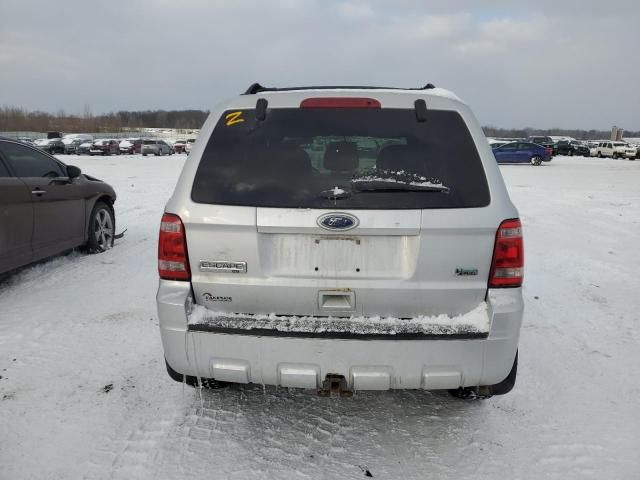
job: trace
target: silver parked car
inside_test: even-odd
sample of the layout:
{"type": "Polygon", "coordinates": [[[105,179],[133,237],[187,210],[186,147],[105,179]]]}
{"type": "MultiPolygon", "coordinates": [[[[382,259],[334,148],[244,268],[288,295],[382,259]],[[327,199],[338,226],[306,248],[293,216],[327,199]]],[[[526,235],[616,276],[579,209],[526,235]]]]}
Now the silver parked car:
{"type": "Polygon", "coordinates": [[[522,228],[489,145],[470,109],[451,92],[428,85],[422,89],[344,87],[269,89],[255,84],[244,94],[213,109],[183,169],[161,222],[159,241],[159,284],[157,304],[167,369],[172,378],[192,385],[219,386],[226,382],[263,384],[316,389],[322,394],[349,394],[355,390],[444,389],[461,398],[509,393],[516,380],[519,336],[523,312],[522,286],[524,263],[522,228]]]}
{"type": "Polygon", "coordinates": [[[144,156],[151,154],[158,156],[165,155],[169,155],[173,154],[173,150],[169,144],[162,140],[143,140],[141,149],[143,157],[144,156]]]}

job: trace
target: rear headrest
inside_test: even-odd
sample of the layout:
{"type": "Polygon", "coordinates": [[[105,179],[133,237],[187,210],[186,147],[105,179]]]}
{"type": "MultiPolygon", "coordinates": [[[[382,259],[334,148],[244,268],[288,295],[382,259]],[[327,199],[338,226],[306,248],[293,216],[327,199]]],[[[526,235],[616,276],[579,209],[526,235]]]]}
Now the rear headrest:
{"type": "Polygon", "coordinates": [[[331,171],[346,172],[352,171],[358,168],[359,164],[357,145],[355,142],[334,142],[327,144],[324,156],[323,163],[324,168],[331,171]]]}
{"type": "Polygon", "coordinates": [[[389,145],[381,149],[376,160],[376,166],[378,169],[385,170],[399,171],[404,170],[411,173],[424,174],[425,170],[425,162],[420,150],[406,145],[389,145]]]}
{"type": "Polygon", "coordinates": [[[272,147],[271,156],[273,168],[277,171],[280,170],[295,174],[306,173],[312,171],[312,164],[309,156],[305,150],[298,145],[285,143],[272,147]]]}

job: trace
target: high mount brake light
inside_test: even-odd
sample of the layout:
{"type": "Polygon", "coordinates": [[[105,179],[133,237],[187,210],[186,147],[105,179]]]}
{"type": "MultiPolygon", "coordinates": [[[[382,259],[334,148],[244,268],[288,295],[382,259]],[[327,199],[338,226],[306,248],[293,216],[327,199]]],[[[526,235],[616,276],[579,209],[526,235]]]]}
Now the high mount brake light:
{"type": "Polygon", "coordinates": [[[522,286],[524,270],[524,249],[521,223],[519,219],[510,219],[502,222],[497,230],[492,263],[489,281],[489,288],[517,287],[522,286]]]}
{"type": "Polygon", "coordinates": [[[161,279],[170,280],[175,280],[190,281],[191,277],[188,258],[185,230],[182,221],[177,215],[165,213],[162,218],[160,228],[158,248],[158,265],[159,275],[161,279]]]}
{"type": "Polygon", "coordinates": [[[300,108],[376,108],[378,109],[382,107],[378,100],[372,98],[358,97],[317,97],[315,98],[307,98],[300,103],[300,108]]]}

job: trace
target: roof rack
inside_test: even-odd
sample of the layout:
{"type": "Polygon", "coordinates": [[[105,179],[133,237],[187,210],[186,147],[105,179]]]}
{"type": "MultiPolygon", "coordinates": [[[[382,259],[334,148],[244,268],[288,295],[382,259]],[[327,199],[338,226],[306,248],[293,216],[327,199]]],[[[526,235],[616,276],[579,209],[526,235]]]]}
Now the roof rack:
{"type": "Polygon", "coordinates": [[[343,89],[370,89],[411,90],[427,90],[437,88],[431,83],[427,83],[424,87],[414,88],[385,87],[377,86],[311,86],[293,87],[279,88],[265,87],[257,83],[253,83],[244,93],[244,95],[251,95],[263,92],[276,92],[283,91],[306,90],[320,90],[343,89]]]}

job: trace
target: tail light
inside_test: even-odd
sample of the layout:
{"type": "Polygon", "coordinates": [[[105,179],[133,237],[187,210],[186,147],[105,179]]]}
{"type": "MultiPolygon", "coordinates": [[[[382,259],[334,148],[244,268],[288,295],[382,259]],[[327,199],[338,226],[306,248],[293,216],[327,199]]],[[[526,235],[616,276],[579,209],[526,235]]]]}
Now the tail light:
{"type": "Polygon", "coordinates": [[[162,218],[160,228],[158,251],[158,266],[160,279],[190,281],[191,278],[188,259],[185,229],[180,217],[176,215],[165,213],[162,218]]]}
{"type": "Polygon", "coordinates": [[[496,236],[492,263],[489,281],[489,288],[514,287],[522,286],[524,270],[524,249],[521,223],[519,219],[510,219],[502,222],[499,227],[496,236]]]}

